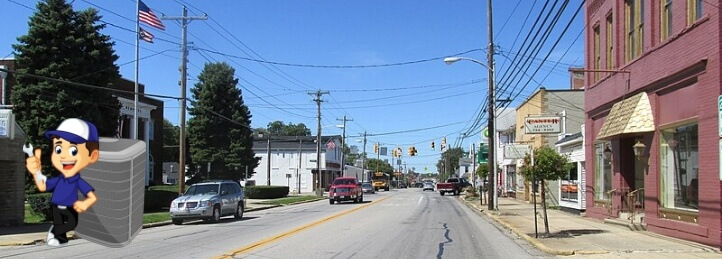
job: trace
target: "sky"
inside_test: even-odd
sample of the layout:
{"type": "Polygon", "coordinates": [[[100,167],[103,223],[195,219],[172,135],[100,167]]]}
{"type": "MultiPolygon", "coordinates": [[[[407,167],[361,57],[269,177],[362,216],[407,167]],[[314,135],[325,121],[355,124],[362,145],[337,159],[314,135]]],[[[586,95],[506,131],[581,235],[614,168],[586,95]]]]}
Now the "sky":
{"type": "MultiPolygon", "coordinates": [[[[146,85],[146,93],[180,97],[181,24],[174,20],[163,20],[161,16],[180,17],[185,5],[191,17],[207,16],[207,20],[192,20],[188,25],[187,98],[193,98],[190,92],[205,64],[211,62],[226,62],[235,69],[244,102],[251,111],[253,128],[264,128],[272,121],[305,125],[317,135],[317,106],[314,100],[317,90],[326,93],[321,96],[321,131],[323,135],[343,135],[343,117],[347,118],[345,130],[347,144],[363,149],[363,134],[367,136],[366,152],[373,158],[373,143],[379,143],[390,150],[398,146],[404,151],[401,159],[407,168],[423,173],[435,173],[442,139],[446,138],[448,148],[461,147],[466,150],[483,138],[480,133],[487,123],[488,68],[466,59],[447,66],[443,57],[460,56],[487,64],[489,26],[487,1],[376,0],[358,1],[201,0],[143,0],[165,24],[164,32],[142,24],[143,28],[155,36],[153,44],[141,41],[139,47],[139,83],[146,85]],[[409,146],[416,146],[417,156],[410,157],[407,153],[409,146]],[[437,148],[430,149],[432,140],[437,148]]],[[[532,0],[495,0],[492,5],[492,28],[493,32],[496,94],[498,99],[507,98],[513,100],[504,106],[514,109],[540,87],[551,89],[570,89],[568,68],[584,66],[584,19],[583,0],[554,1],[532,0]]],[[[94,7],[108,26],[101,32],[112,37],[122,77],[131,80],[135,78],[135,52],[136,0],[71,1],[76,11],[94,7]]],[[[29,17],[33,14],[37,0],[0,0],[0,16],[3,20],[0,36],[0,58],[11,58],[18,36],[27,34],[29,17]]],[[[164,117],[177,126],[180,119],[180,105],[177,100],[157,98],[164,101],[164,117]]],[[[379,157],[391,161],[390,155],[379,157]]]]}

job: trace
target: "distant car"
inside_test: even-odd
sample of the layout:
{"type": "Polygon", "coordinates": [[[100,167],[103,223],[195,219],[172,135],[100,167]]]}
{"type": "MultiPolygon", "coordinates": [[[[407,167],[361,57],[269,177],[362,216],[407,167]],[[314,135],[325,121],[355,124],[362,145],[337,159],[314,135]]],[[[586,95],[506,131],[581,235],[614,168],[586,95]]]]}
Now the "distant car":
{"type": "Polygon", "coordinates": [[[399,183],[398,186],[400,188],[407,188],[407,185],[404,183],[399,183]]]}
{"type": "Polygon", "coordinates": [[[414,184],[414,188],[423,188],[424,184],[423,182],[417,182],[414,184]]]}
{"type": "Polygon", "coordinates": [[[243,189],[238,182],[227,180],[210,180],[191,185],[183,195],[173,200],[170,207],[170,215],[173,223],[177,225],[182,224],[184,220],[198,219],[202,219],[206,221],[219,222],[221,217],[232,215],[237,219],[242,218],[245,207],[245,197],[243,189]]]}
{"type": "Polygon", "coordinates": [[[363,182],[361,186],[363,193],[370,193],[374,194],[375,192],[375,190],[372,184],[367,182],[363,182]]]}
{"type": "Polygon", "coordinates": [[[421,191],[424,191],[429,190],[434,191],[435,188],[433,182],[425,182],[423,185],[423,190],[421,191]]]}
{"type": "Polygon", "coordinates": [[[348,201],[353,201],[354,203],[358,203],[363,201],[363,193],[360,182],[359,184],[354,177],[339,177],[334,180],[329,190],[329,203],[334,204],[335,202],[348,201]]]}

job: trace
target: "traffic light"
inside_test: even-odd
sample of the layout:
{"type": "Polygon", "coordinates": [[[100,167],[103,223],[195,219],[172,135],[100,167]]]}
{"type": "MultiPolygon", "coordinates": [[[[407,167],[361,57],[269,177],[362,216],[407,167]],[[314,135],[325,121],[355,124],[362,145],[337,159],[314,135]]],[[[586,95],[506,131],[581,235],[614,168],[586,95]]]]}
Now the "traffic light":
{"type": "Polygon", "coordinates": [[[441,147],[441,151],[443,151],[446,147],[447,142],[446,141],[446,137],[443,137],[442,140],[441,147]]]}
{"type": "Polygon", "coordinates": [[[433,140],[431,143],[431,149],[434,150],[435,150],[435,144],[433,140]]]}
{"type": "Polygon", "coordinates": [[[414,156],[414,147],[412,146],[410,147],[409,147],[408,151],[408,155],[410,156],[414,156]]]}
{"type": "Polygon", "coordinates": [[[417,150],[414,146],[413,149],[413,156],[417,156],[417,150]]]}
{"type": "Polygon", "coordinates": [[[379,151],[379,144],[377,143],[378,144],[374,144],[374,153],[378,153],[379,151]]]}
{"type": "Polygon", "coordinates": [[[398,148],[397,149],[397,157],[401,157],[403,152],[402,153],[402,149],[400,147],[398,148]]]}
{"type": "Polygon", "coordinates": [[[395,148],[392,152],[392,156],[395,157],[397,157],[397,151],[395,148]]]}

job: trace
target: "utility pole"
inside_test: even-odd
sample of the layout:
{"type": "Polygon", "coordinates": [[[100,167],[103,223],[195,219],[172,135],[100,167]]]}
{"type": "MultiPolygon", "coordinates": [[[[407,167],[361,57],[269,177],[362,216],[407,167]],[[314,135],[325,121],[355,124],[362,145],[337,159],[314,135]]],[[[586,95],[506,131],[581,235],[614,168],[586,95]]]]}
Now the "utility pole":
{"type": "MultiPolygon", "coordinates": [[[[487,0],[488,6],[488,37],[489,41],[488,60],[488,83],[489,87],[488,118],[488,130],[491,132],[496,132],[494,124],[495,118],[495,90],[494,67],[494,50],[492,16],[492,0],[487,0]]],[[[488,139],[489,149],[488,153],[489,153],[488,163],[489,169],[489,182],[494,188],[488,188],[489,196],[488,209],[493,211],[496,207],[496,189],[497,187],[495,179],[496,172],[495,170],[496,160],[495,151],[496,147],[494,138],[491,133],[488,139]]]]}
{"type": "Polygon", "coordinates": [[[365,131],[364,130],[363,137],[363,145],[362,164],[362,178],[363,176],[362,182],[368,180],[365,169],[366,159],[367,154],[366,153],[367,136],[367,132],[365,131]]]}
{"type": "Polygon", "coordinates": [[[326,91],[317,90],[316,92],[308,92],[308,94],[316,96],[314,100],[317,104],[317,141],[316,145],[317,149],[317,157],[316,161],[317,165],[316,172],[317,170],[317,182],[318,180],[317,188],[317,192],[318,196],[323,196],[321,170],[320,164],[321,162],[320,158],[322,129],[321,126],[321,102],[323,101],[321,98],[323,94],[330,94],[326,91]]]}
{"type": "Polygon", "coordinates": [[[180,82],[181,90],[180,105],[181,103],[180,116],[179,143],[179,194],[183,194],[185,190],[185,154],[186,150],[185,131],[186,97],[187,57],[188,52],[187,49],[187,27],[190,21],[195,20],[208,20],[207,15],[201,16],[187,16],[187,7],[183,5],[182,16],[167,16],[163,15],[160,19],[167,20],[180,20],[181,22],[182,36],[181,41],[181,66],[180,70],[181,74],[181,78],[180,82]]]}
{"type": "Polygon", "coordinates": [[[271,134],[270,130],[268,130],[267,148],[267,186],[270,186],[271,184],[271,134]]]}
{"type": "Polygon", "coordinates": [[[353,121],[353,119],[348,119],[347,120],[346,115],[344,115],[343,119],[336,119],[338,120],[342,120],[343,122],[342,144],[342,149],[341,147],[342,152],[341,161],[341,173],[342,177],[344,175],[345,165],[346,164],[345,157],[345,149],[346,129],[346,121],[353,121]]]}

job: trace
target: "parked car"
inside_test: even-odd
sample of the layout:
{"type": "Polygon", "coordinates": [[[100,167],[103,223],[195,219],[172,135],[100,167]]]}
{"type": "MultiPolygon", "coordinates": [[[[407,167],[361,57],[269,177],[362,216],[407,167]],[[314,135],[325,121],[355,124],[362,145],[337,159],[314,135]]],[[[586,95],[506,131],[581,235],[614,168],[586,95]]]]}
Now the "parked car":
{"type": "Polygon", "coordinates": [[[375,190],[372,184],[368,182],[363,182],[361,186],[363,193],[369,193],[374,194],[375,192],[375,190]]]}
{"type": "Polygon", "coordinates": [[[433,182],[424,182],[423,185],[423,190],[421,191],[431,190],[433,193],[434,189],[434,185],[433,182]]]}
{"type": "Polygon", "coordinates": [[[242,218],[246,203],[243,189],[238,182],[227,180],[209,180],[191,185],[183,195],[173,200],[170,207],[170,215],[173,223],[177,225],[182,224],[184,220],[198,219],[202,219],[206,221],[219,222],[221,217],[232,215],[237,219],[242,218]]]}
{"type": "Polygon", "coordinates": [[[436,187],[442,196],[446,193],[453,193],[453,195],[459,195],[465,187],[472,185],[464,178],[450,178],[444,183],[437,183],[436,187]]]}
{"type": "Polygon", "coordinates": [[[353,201],[354,203],[363,202],[363,193],[360,182],[359,184],[354,177],[339,177],[334,180],[329,190],[329,203],[334,204],[335,202],[348,201],[353,201]]]}

